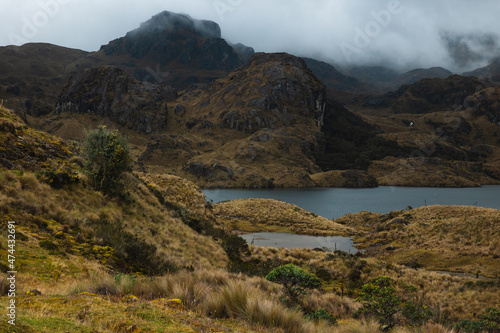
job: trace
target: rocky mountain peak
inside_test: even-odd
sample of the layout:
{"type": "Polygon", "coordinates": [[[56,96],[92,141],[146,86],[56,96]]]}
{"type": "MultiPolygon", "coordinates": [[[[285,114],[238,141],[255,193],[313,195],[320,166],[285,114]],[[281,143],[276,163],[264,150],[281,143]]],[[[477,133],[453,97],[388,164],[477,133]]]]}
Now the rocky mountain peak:
{"type": "MultiPolygon", "coordinates": [[[[139,28],[129,32],[124,37],[116,39],[101,47],[100,51],[106,56],[130,56],[135,60],[141,59],[148,62],[148,67],[152,64],[159,65],[162,71],[179,71],[179,68],[192,68],[204,70],[221,70],[225,72],[231,71],[241,65],[245,57],[240,58],[239,54],[221,36],[221,30],[217,23],[210,21],[194,19],[187,15],[165,11],[154,16],[149,20],[141,24],[139,28]]],[[[247,53],[252,51],[240,47],[241,51],[247,53]]]]}
{"type": "Polygon", "coordinates": [[[141,24],[139,28],[128,33],[126,37],[137,37],[142,34],[171,32],[180,31],[189,31],[193,33],[199,34],[203,37],[208,38],[221,38],[221,30],[218,24],[212,21],[204,20],[197,20],[192,18],[188,15],[175,13],[168,11],[164,11],[154,16],[149,20],[141,24]]]}
{"type": "MultiPolygon", "coordinates": [[[[184,98],[192,102],[192,112],[188,112],[191,116],[186,123],[189,128],[205,128],[209,122],[213,123],[218,122],[222,128],[234,129],[244,132],[253,133],[265,128],[270,129],[293,126],[298,122],[303,123],[314,121],[317,128],[321,126],[326,103],[326,93],[324,85],[313,74],[308,68],[303,59],[284,53],[256,53],[247,63],[211,85],[186,92],[184,98]]],[[[179,123],[184,120],[179,118],[179,123]]]]}

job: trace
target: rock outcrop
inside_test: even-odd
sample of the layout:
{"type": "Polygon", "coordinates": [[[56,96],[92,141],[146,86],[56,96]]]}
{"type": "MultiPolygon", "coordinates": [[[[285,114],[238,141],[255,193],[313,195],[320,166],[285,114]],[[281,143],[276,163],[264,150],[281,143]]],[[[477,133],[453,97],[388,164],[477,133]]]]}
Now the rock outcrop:
{"type": "Polygon", "coordinates": [[[273,129],[292,126],[300,119],[308,123],[314,122],[318,128],[321,124],[326,105],[326,93],[324,85],[311,73],[302,59],[284,53],[272,54],[259,53],[255,55],[243,66],[232,72],[228,76],[209,85],[185,93],[184,99],[199,101],[192,106],[202,112],[191,112],[190,118],[179,117],[178,122],[184,121],[189,128],[199,128],[213,125],[248,133],[254,133],[262,129],[273,129]]]}
{"type": "Polygon", "coordinates": [[[168,87],[146,86],[136,80],[117,67],[108,66],[82,70],[72,76],[60,95],[56,104],[56,113],[68,112],[89,113],[104,117],[108,117],[120,124],[134,130],[145,133],[166,129],[167,106],[165,102],[170,99],[175,98],[176,94],[174,90],[168,87]]]}

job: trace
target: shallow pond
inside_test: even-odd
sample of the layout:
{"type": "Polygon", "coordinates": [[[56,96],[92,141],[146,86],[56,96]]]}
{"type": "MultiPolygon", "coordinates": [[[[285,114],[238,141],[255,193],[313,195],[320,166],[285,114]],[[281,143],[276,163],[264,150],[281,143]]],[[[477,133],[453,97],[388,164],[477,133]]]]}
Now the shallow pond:
{"type": "Polygon", "coordinates": [[[253,244],[257,246],[268,246],[280,248],[312,248],[310,249],[319,248],[327,248],[331,251],[340,250],[354,254],[359,251],[355,247],[352,240],[348,237],[336,236],[318,236],[300,235],[285,233],[258,232],[260,233],[241,234],[241,236],[246,240],[248,244],[253,244]]]}

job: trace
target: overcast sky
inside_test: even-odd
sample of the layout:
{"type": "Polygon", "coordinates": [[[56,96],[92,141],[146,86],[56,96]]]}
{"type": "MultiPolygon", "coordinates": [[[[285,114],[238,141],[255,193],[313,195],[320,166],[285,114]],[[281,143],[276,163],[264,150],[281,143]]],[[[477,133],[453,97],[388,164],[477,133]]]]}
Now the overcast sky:
{"type": "Polygon", "coordinates": [[[189,14],[192,18],[213,20],[221,26],[223,37],[234,43],[240,42],[253,47],[257,51],[273,52],[284,51],[299,55],[315,57],[345,65],[354,64],[390,64],[404,68],[443,66],[454,71],[467,70],[484,64],[495,55],[500,55],[500,21],[498,17],[500,10],[500,0],[394,0],[172,0],[1,0],[0,27],[0,45],[21,44],[28,42],[45,42],[94,52],[102,45],[136,28],[152,16],[164,10],[189,14]]]}

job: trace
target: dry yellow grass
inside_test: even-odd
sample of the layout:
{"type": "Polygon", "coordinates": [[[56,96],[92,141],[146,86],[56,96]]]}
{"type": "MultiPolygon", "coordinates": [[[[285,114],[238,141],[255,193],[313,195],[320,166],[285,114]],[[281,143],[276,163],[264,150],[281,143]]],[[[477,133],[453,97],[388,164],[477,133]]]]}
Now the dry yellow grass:
{"type": "Polygon", "coordinates": [[[352,228],[335,223],[330,220],[307,211],[295,205],[271,199],[241,199],[237,200],[219,203],[214,205],[213,211],[218,220],[231,229],[248,232],[271,231],[322,236],[347,235],[352,235],[357,232],[352,228]]]}
{"type": "Polygon", "coordinates": [[[206,215],[211,213],[206,204],[207,204],[205,197],[198,186],[187,180],[173,175],[163,174],[158,174],[138,173],[139,177],[162,193],[165,200],[176,204],[191,212],[206,215]]]}
{"type": "MultiPolygon", "coordinates": [[[[500,292],[500,285],[494,280],[484,280],[467,277],[453,276],[421,269],[417,270],[400,265],[387,263],[376,258],[361,258],[368,264],[361,270],[360,280],[366,282],[381,275],[390,277],[398,283],[402,282],[416,286],[421,294],[426,300],[426,304],[431,307],[435,315],[434,319],[448,323],[464,319],[474,319],[488,307],[500,307],[500,300],[497,296],[500,292]]],[[[322,295],[318,301],[314,292],[306,296],[305,303],[314,303],[329,310],[339,318],[345,319],[361,306],[348,297],[340,298],[341,291],[338,284],[340,280],[344,282],[344,293],[351,293],[355,298],[360,289],[353,289],[349,285],[350,275],[356,262],[349,258],[345,259],[325,253],[304,249],[279,249],[268,247],[262,247],[250,246],[251,254],[249,260],[272,261],[282,264],[293,264],[312,272],[329,272],[332,282],[324,283],[323,288],[329,293],[322,295]],[[325,300],[331,300],[330,304],[325,300]]]]}
{"type": "Polygon", "coordinates": [[[500,277],[500,254],[498,248],[500,236],[500,210],[463,206],[427,206],[407,211],[395,212],[385,216],[366,212],[355,214],[350,214],[335,220],[336,221],[356,228],[366,234],[354,240],[362,247],[369,248],[371,253],[384,260],[403,264],[420,263],[424,268],[434,270],[447,270],[474,274],[478,272],[482,275],[493,277],[500,277]],[[392,252],[385,249],[391,244],[396,248],[392,252]]]}
{"type": "Polygon", "coordinates": [[[108,198],[99,193],[80,185],[72,185],[56,191],[46,184],[38,181],[30,172],[19,176],[9,171],[0,171],[0,178],[5,179],[1,186],[0,199],[3,221],[14,220],[18,222],[22,231],[33,241],[47,239],[61,245],[69,242],[73,248],[78,250],[78,245],[71,230],[80,229],[92,234],[92,226],[85,223],[92,220],[121,221],[126,231],[143,239],[148,243],[156,245],[158,254],[180,266],[205,267],[222,267],[226,265],[227,259],[226,254],[218,244],[210,238],[198,234],[186,225],[170,211],[159,203],[157,199],[146,186],[131,177],[129,195],[132,202],[124,206],[117,198],[108,198]],[[50,233],[44,233],[32,228],[31,224],[38,219],[49,225],[50,233]],[[69,232],[63,232],[57,239],[56,234],[64,225],[69,225],[69,232]],[[37,187],[36,193],[31,189],[37,187]]]}

